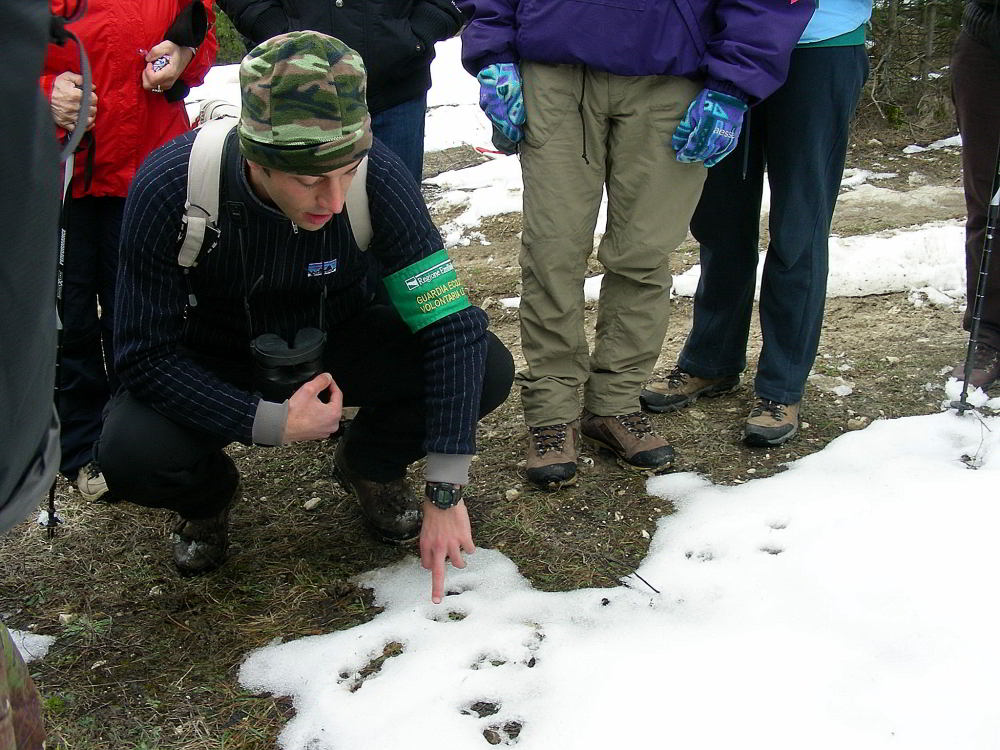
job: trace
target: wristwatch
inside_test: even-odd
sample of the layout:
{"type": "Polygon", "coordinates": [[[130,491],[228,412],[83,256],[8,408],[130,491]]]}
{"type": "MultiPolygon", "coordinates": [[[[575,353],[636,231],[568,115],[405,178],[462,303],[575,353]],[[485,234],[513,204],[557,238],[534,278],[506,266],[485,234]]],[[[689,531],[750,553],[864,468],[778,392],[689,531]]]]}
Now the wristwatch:
{"type": "Polygon", "coordinates": [[[461,500],[462,494],[462,486],[444,482],[426,482],[425,489],[425,496],[434,506],[442,510],[446,510],[452,508],[461,500]]]}

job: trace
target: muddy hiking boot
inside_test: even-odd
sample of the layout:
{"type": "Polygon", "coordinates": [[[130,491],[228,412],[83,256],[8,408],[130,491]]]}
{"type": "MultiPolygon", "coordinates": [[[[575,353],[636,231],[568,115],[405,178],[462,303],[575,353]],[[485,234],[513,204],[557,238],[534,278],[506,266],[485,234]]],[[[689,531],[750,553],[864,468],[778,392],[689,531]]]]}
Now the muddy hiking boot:
{"type": "MultiPolygon", "coordinates": [[[[972,358],[972,368],[968,383],[970,387],[985,389],[1000,380],[1000,351],[987,344],[978,342],[973,347],[972,358]]],[[[952,369],[951,376],[961,381],[965,381],[965,360],[952,369]]]]}
{"type": "Polygon", "coordinates": [[[222,565],[228,557],[228,536],[230,507],[241,492],[238,486],[230,501],[219,513],[204,519],[188,519],[176,513],[171,538],[174,563],[181,575],[187,577],[200,575],[213,571],[222,565]]]}
{"type": "Polygon", "coordinates": [[[712,397],[731,392],[739,386],[740,375],[726,376],[715,378],[701,378],[683,370],[676,366],[663,381],[654,381],[641,391],[640,400],[642,408],[649,412],[660,413],[674,411],[690,405],[701,396],[712,397]]]}
{"type": "Polygon", "coordinates": [[[744,431],[744,440],[746,444],[760,447],[781,445],[796,435],[799,427],[799,419],[800,403],[784,404],[764,398],[758,398],[746,421],[744,431]]]}
{"type": "Polygon", "coordinates": [[[539,427],[529,427],[528,444],[526,463],[526,476],[531,483],[544,490],[555,490],[575,482],[577,467],[577,441],[579,434],[579,419],[571,422],[539,427]]]}
{"type": "Polygon", "coordinates": [[[378,482],[362,478],[348,466],[344,450],[345,440],[340,440],[334,455],[333,478],[344,490],[354,495],[358,502],[363,520],[378,540],[393,544],[403,544],[419,537],[422,523],[422,514],[419,500],[404,477],[386,482],[378,482]]]}
{"type": "Polygon", "coordinates": [[[660,472],[670,468],[674,459],[674,451],[667,441],[655,433],[648,417],[641,411],[623,415],[609,416],[599,416],[585,411],[581,420],[581,431],[583,438],[589,442],[609,450],[617,456],[620,464],[628,468],[651,472],[660,472]]]}

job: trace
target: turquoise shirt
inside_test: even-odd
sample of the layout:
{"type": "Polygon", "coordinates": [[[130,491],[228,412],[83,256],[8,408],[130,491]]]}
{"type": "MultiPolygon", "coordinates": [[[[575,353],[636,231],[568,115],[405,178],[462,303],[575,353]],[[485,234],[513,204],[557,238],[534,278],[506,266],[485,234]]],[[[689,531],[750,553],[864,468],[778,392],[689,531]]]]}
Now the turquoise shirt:
{"type": "Polygon", "coordinates": [[[855,31],[870,19],[872,11],[872,0],[816,0],[817,8],[800,39],[800,44],[812,44],[825,41],[855,31]]]}

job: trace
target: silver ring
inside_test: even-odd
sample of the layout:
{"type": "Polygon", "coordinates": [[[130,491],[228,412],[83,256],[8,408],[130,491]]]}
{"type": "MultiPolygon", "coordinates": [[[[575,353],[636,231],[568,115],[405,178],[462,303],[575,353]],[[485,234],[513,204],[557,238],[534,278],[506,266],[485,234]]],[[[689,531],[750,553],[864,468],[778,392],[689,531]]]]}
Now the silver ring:
{"type": "Polygon", "coordinates": [[[156,93],[163,93],[163,89],[159,86],[157,86],[153,88],[152,87],[151,92],[156,93]]]}

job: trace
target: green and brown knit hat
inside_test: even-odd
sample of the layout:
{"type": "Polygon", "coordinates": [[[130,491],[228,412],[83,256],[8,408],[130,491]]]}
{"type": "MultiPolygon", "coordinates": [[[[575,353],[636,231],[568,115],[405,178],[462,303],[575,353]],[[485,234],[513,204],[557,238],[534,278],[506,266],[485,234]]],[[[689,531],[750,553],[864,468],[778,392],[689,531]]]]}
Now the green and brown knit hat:
{"type": "Polygon", "coordinates": [[[365,98],[366,72],[360,55],[337,39],[317,32],[296,31],[274,37],[258,45],[245,56],[240,66],[242,106],[238,132],[242,153],[249,160],[276,170],[295,174],[322,175],[358,160],[368,152],[372,144],[371,121],[365,98]]]}

